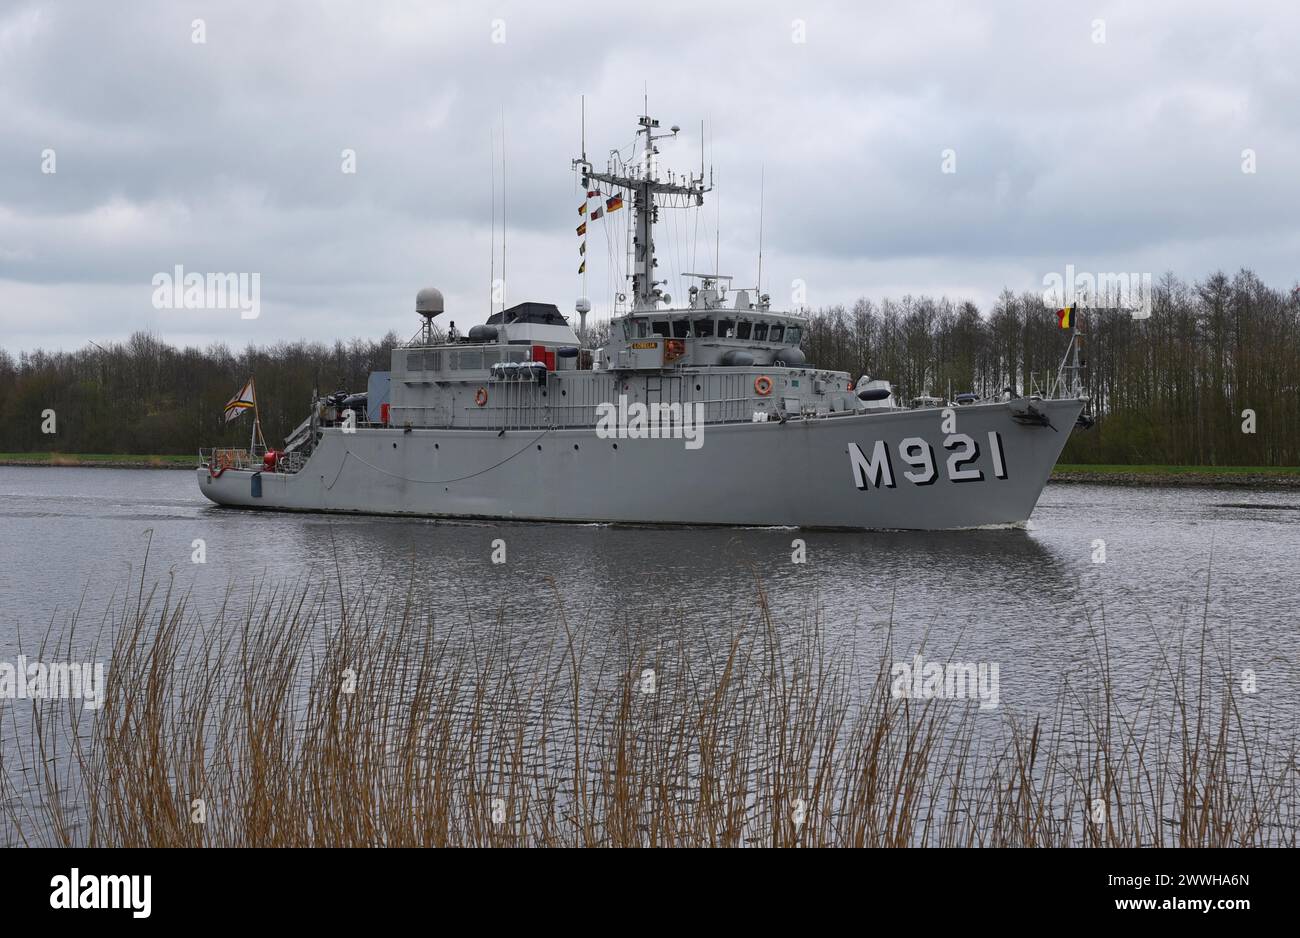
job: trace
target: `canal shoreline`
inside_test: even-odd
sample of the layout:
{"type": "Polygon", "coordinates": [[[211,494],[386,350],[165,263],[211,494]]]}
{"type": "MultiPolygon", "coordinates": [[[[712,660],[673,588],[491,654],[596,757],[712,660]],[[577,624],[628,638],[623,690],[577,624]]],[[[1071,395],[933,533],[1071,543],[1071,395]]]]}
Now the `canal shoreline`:
{"type": "Polygon", "coordinates": [[[1259,489],[1300,488],[1300,468],[1214,466],[1128,466],[1116,465],[1094,466],[1076,464],[1055,466],[1050,482],[1065,484],[1095,484],[1140,487],[1213,487],[1259,489]]]}
{"type": "Polygon", "coordinates": [[[39,468],[108,468],[131,469],[177,469],[192,470],[198,466],[197,456],[189,455],[80,454],[45,453],[10,453],[0,455],[0,466],[39,468]]]}

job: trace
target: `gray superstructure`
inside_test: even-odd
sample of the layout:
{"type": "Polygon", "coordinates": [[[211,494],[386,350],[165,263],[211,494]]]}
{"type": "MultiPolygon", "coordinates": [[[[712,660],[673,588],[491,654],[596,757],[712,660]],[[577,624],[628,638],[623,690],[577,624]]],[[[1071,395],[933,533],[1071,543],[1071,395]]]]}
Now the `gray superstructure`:
{"type": "MultiPolygon", "coordinates": [[[[273,509],[556,521],[932,529],[1015,523],[1027,520],[1085,403],[1073,341],[1053,384],[1043,395],[1018,396],[1010,391],[990,400],[921,398],[909,406],[896,401],[890,383],[815,367],[800,350],[804,320],[799,313],[774,311],[759,291],[729,290],[729,278],[714,273],[687,275],[697,280],[685,305],[675,306],[654,279],[653,229],[660,198],[703,201],[704,174],[662,181],[649,161],[643,171],[595,172],[585,158],[577,161],[585,188],[595,184],[628,193],[635,216],[630,304],[611,321],[611,339],[600,349],[587,349],[556,306],[528,302],[497,312],[463,337],[445,335],[433,324],[444,308],[438,290],[421,290],[416,305],[424,326],[410,345],[393,350],[390,372],[372,375],[366,394],[320,399],[281,452],[218,450],[203,454],[197,480],[205,496],[220,504],[273,509]]],[[[653,155],[658,121],[640,118],[646,153],[653,155]]]]}

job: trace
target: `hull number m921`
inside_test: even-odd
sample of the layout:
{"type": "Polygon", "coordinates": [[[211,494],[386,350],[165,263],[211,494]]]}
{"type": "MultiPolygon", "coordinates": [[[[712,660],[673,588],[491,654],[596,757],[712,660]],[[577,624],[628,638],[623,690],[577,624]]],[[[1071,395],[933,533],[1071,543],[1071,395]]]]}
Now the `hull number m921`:
{"type": "MultiPolygon", "coordinates": [[[[849,443],[848,454],[855,485],[859,489],[896,487],[894,467],[889,446],[883,441],[876,441],[869,456],[855,443],[849,443]]],[[[977,467],[982,455],[979,443],[966,433],[949,434],[941,444],[946,452],[946,474],[949,481],[956,483],[983,481],[985,477],[984,469],[977,467]]],[[[901,476],[916,486],[932,485],[939,479],[939,466],[933,446],[922,437],[908,437],[899,442],[896,449],[899,459],[909,467],[901,476]]],[[[1006,480],[1007,474],[1001,437],[997,431],[988,431],[987,440],[993,478],[1006,480]]]]}

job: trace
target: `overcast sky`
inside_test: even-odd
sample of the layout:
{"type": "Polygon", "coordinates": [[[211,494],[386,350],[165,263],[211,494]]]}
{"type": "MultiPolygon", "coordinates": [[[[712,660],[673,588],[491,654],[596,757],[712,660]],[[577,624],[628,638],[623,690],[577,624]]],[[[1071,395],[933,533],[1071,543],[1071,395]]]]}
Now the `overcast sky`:
{"type": "Polygon", "coordinates": [[[76,348],[149,329],[171,343],[258,342],[414,333],[413,296],[422,285],[440,286],[459,327],[488,315],[494,170],[500,276],[500,157],[490,147],[505,125],[506,299],[554,302],[567,314],[582,291],[607,315],[629,211],[591,225],[587,285],[577,277],[578,184],[569,165],[579,146],[579,98],[586,95],[587,152],[597,160],[632,141],[644,92],[662,125],[681,124],[680,138],[660,143],[664,168],[699,169],[701,120],[718,187],[702,212],[665,211],[656,243],[668,291],[683,296],[680,272],[711,268],[719,210],[721,270],[752,286],[757,274],[760,187],[764,191],[763,286],[782,307],[799,279],[813,307],[869,296],[945,293],[987,305],[1004,288],[1039,291],[1048,272],[1173,272],[1188,279],[1248,265],[1273,286],[1290,289],[1300,274],[1299,4],[1289,3],[1094,2],[952,3],[666,2],[586,6],[540,0],[525,2],[39,2],[0,1],[0,348],[76,348]],[[155,309],[153,277],[179,265],[189,272],[258,273],[262,303],[256,320],[232,310],[155,309]],[[355,151],[355,173],[344,172],[345,150],[355,151]]]}

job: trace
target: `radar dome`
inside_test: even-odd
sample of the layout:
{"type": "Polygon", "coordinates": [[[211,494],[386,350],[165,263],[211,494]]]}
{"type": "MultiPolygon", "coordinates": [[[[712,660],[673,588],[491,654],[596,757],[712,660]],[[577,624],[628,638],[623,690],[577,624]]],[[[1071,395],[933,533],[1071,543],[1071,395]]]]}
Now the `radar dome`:
{"type": "Polygon", "coordinates": [[[421,315],[434,317],[444,312],[444,299],[442,294],[437,288],[427,287],[418,291],[416,299],[416,312],[421,315]]]}
{"type": "Polygon", "coordinates": [[[591,308],[591,301],[586,297],[579,297],[576,301],[575,308],[578,313],[584,314],[590,312],[591,308]]]}

